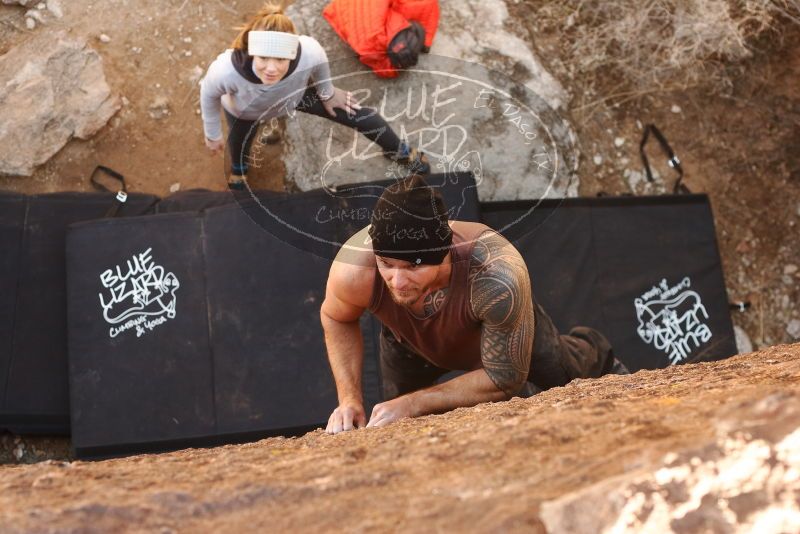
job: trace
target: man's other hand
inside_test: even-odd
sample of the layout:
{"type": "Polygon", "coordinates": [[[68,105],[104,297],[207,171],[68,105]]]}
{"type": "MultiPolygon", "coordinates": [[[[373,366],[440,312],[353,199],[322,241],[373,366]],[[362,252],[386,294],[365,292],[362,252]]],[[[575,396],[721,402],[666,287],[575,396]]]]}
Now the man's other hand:
{"type": "Polygon", "coordinates": [[[382,427],[400,419],[414,416],[412,404],[410,395],[406,395],[375,405],[366,428],[375,427],[382,427]]]}
{"type": "Polygon", "coordinates": [[[355,402],[343,402],[334,410],[330,417],[325,431],[330,434],[336,434],[343,431],[347,431],[364,427],[366,423],[366,415],[362,404],[355,402]]]}

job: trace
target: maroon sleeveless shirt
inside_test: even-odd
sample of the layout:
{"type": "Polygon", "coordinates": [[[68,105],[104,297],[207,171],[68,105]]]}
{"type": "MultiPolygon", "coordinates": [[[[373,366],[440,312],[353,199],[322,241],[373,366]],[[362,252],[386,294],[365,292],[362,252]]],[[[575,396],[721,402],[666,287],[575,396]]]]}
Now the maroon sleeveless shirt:
{"type": "Polygon", "coordinates": [[[382,277],[376,268],[372,297],[368,308],[383,324],[389,328],[398,340],[435,365],[450,370],[473,370],[482,367],[480,348],[481,322],[473,314],[470,302],[469,265],[476,238],[491,229],[484,224],[455,221],[450,224],[453,231],[453,241],[451,249],[452,268],[448,293],[441,308],[428,318],[419,318],[408,309],[395,303],[382,277]]]}

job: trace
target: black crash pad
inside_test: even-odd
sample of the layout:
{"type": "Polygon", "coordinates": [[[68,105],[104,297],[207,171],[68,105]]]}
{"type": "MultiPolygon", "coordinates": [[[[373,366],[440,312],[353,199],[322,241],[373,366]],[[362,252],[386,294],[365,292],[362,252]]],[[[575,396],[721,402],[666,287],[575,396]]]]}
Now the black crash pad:
{"type": "MultiPolygon", "coordinates": [[[[256,194],[254,199],[237,195],[237,203],[208,208],[200,212],[169,213],[128,219],[94,221],[72,226],[68,236],[68,267],[69,355],[73,445],[79,457],[92,457],[227,442],[271,435],[299,433],[324,424],[337,403],[335,387],[327,360],[319,314],[331,260],[342,242],[368,222],[370,209],[381,190],[363,184],[339,189],[336,193],[318,190],[294,195],[256,194]]],[[[374,321],[367,314],[361,321],[365,352],[363,383],[366,410],[381,399],[374,321]]],[[[471,174],[442,180],[444,196],[477,217],[477,201],[471,174]]]]}
{"type": "MultiPolygon", "coordinates": [[[[0,326],[0,428],[19,433],[42,433],[63,434],[69,431],[69,412],[67,382],[67,352],[65,238],[67,226],[75,222],[102,218],[116,201],[111,193],[62,193],[27,196],[0,192],[0,326]]],[[[151,195],[131,194],[116,216],[138,215],[150,211],[157,198],[151,195]]]]}
{"type": "Polygon", "coordinates": [[[530,271],[534,294],[560,330],[565,333],[573,326],[584,325],[598,329],[609,338],[617,356],[630,370],[662,368],[672,364],[720,359],[735,354],[736,349],[710,203],[706,195],[593,198],[483,203],[481,209],[483,222],[503,233],[522,253],[530,271]]]}

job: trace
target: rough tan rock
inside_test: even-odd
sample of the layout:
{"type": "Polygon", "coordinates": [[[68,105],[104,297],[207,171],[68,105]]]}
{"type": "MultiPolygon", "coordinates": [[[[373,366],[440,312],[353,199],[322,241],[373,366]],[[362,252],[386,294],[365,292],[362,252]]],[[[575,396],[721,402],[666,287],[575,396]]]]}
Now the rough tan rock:
{"type": "Polygon", "coordinates": [[[46,462],[24,466],[0,466],[0,523],[6,531],[110,532],[367,531],[545,532],[546,525],[553,525],[553,502],[573,503],[575,514],[594,521],[604,509],[614,521],[622,515],[644,523],[648,500],[655,505],[649,519],[662,532],[702,531],[693,520],[712,526],[731,517],[712,497],[719,494],[742,527],[760,522],[761,513],[769,510],[769,517],[791,517],[796,509],[798,415],[800,411],[800,344],[780,346],[718,362],[687,365],[591,380],[578,380],[527,399],[481,405],[440,415],[400,421],[385,428],[358,430],[331,436],[319,430],[294,439],[273,438],[254,443],[93,462],[46,462]],[[687,512],[667,522],[656,523],[655,503],[665,495],[687,512]],[[651,473],[636,491],[643,496],[630,498],[621,483],[651,473]],[[568,496],[588,492],[582,503],[568,496]]]}
{"type": "Polygon", "coordinates": [[[800,532],[800,507],[795,497],[800,494],[800,399],[785,392],[778,392],[764,398],[736,406],[729,419],[718,422],[718,439],[703,447],[666,455],[661,465],[647,472],[635,472],[610,479],[542,505],[540,514],[548,532],[569,532],[574,534],[662,532],[800,532]],[[741,421],[741,415],[752,420],[741,421]]]}
{"type": "Polygon", "coordinates": [[[106,81],[101,58],[84,40],[68,37],[65,32],[43,33],[14,48],[0,58],[0,116],[3,120],[0,124],[0,174],[30,176],[35,167],[45,162],[58,151],[73,137],[88,139],[108,121],[120,107],[119,98],[112,93],[106,81]]]}

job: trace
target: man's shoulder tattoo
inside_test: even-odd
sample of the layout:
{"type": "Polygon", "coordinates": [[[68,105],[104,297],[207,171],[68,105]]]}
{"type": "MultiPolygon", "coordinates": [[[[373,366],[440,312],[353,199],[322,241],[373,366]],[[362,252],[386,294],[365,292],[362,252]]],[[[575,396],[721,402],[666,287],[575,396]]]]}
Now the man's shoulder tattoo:
{"type": "Polygon", "coordinates": [[[469,277],[471,304],[474,315],[478,318],[496,325],[508,324],[514,320],[515,310],[530,303],[530,282],[527,268],[520,254],[505,238],[494,232],[486,232],[477,239],[470,261],[469,277]]]}
{"type": "Polygon", "coordinates": [[[514,395],[527,378],[533,341],[534,325],[533,303],[529,275],[523,259],[519,253],[505,238],[494,232],[487,232],[478,238],[470,262],[470,303],[475,317],[482,321],[481,354],[484,369],[498,388],[510,395],[514,395]]]}

